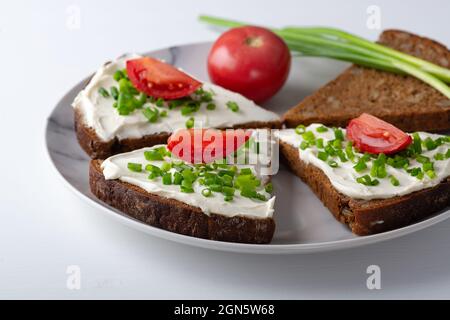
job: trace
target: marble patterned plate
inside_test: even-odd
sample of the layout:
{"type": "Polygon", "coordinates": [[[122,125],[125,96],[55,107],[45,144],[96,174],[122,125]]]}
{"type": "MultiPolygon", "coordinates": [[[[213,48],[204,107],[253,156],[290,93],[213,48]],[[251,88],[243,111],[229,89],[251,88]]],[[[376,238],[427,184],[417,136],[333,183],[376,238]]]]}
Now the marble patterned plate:
{"type": "MultiPolygon", "coordinates": [[[[337,222],[304,183],[282,166],[273,180],[276,197],[275,218],[277,227],[271,244],[263,245],[240,244],[200,239],[181,235],[149,226],[97,200],[89,191],[88,178],[88,167],[89,159],[77,143],[73,127],[73,111],[70,105],[76,95],[82,88],[87,78],[71,89],[56,106],[49,118],[46,131],[46,142],[50,159],[63,181],[79,196],[102,212],[134,228],[155,236],[189,245],[218,250],[251,253],[281,254],[288,253],[295,254],[339,249],[365,245],[393,238],[419,230],[444,220],[450,216],[450,211],[443,212],[418,223],[396,230],[366,237],[357,237],[350,232],[348,228],[337,222]]],[[[290,77],[282,90],[264,106],[280,114],[335,76],[348,65],[344,63],[316,58],[294,59],[290,77]]],[[[147,53],[180,67],[201,79],[208,79],[206,71],[206,59],[211,43],[202,43],[168,48],[147,53]]]]}

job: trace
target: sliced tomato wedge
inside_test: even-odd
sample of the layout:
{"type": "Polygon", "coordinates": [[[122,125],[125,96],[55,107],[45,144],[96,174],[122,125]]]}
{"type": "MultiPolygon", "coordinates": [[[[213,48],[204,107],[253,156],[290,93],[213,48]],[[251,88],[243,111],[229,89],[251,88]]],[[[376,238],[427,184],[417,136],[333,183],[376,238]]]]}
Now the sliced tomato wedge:
{"type": "Polygon", "coordinates": [[[353,142],[354,146],[362,152],[366,152],[374,154],[378,154],[382,153],[387,154],[392,154],[400,151],[408,147],[412,142],[412,138],[406,133],[394,126],[376,117],[366,113],[364,113],[359,117],[351,120],[346,131],[347,138],[353,142]]]}
{"type": "Polygon", "coordinates": [[[222,130],[208,129],[183,129],[177,131],[169,137],[167,146],[169,151],[176,157],[190,163],[209,163],[215,160],[222,159],[234,152],[241,146],[248,141],[253,131],[243,129],[220,131],[222,130]]]}
{"type": "Polygon", "coordinates": [[[127,73],[130,80],[137,90],[155,98],[172,99],[178,99],[190,95],[201,86],[201,82],[198,81],[176,68],[157,59],[149,57],[145,57],[141,58],[128,60],[126,64],[127,73]]]}

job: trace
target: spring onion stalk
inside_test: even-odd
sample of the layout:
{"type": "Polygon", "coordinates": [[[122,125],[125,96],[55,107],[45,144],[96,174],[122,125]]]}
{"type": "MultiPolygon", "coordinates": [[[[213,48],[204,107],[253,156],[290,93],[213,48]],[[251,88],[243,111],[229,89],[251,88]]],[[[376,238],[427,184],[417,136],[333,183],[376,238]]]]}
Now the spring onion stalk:
{"type": "MultiPolygon", "coordinates": [[[[295,56],[309,56],[324,57],[351,62],[360,65],[399,74],[407,74],[415,77],[426,83],[434,88],[450,99],[450,87],[446,84],[450,82],[450,70],[421,59],[370,41],[355,35],[334,28],[318,27],[287,27],[279,29],[270,29],[275,33],[285,40],[286,43],[295,56]]],[[[208,16],[199,16],[200,21],[217,26],[229,28],[248,25],[245,23],[208,16]]]]}

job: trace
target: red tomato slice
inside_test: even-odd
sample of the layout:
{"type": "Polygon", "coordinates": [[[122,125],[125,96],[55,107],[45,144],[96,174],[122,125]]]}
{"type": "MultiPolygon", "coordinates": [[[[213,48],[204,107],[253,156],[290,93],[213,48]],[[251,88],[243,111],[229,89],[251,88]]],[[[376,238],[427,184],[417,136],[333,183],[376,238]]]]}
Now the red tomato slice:
{"type": "Polygon", "coordinates": [[[155,98],[172,99],[176,99],[190,95],[198,88],[201,86],[201,82],[200,82],[172,66],[154,58],[146,57],[128,60],[126,64],[127,73],[130,80],[137,90],[155,98]]]}
{"type": "Polygon", "coordinates": [[[249,139],[253,131],[240,129],[223,131],[211,129],[183,129],[177,131],[169,137],[167,146],[169,151],[176,157],[190,163],[209,163],[215,160],[224,158],[235,151],[249,139]]]}
{"type": "Polygon", "coordinates": [[[364,113],[359,117],[351,120],[347,128],[346,134],[348,139],[352,141],[355,147],[361,151],[376,154],[382,153],[386,154],[390,154],[398,152],[408,147],[412,143],[412,138],[406,133],[394,126],[380,119],[369,114],[364,113]]]}

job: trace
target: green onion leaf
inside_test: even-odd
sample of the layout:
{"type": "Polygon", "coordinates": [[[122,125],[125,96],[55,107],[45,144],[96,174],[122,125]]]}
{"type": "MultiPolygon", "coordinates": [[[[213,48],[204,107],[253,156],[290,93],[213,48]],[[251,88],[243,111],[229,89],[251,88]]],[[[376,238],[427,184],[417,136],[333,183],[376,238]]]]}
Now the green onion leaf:
{"type": "Polygon", "coordinates": [[[134,163],[130,162],[127,165],[127,167],[130,171],[135,172],[142,172],[142,164],[138,163],[134,163]]]}

